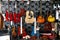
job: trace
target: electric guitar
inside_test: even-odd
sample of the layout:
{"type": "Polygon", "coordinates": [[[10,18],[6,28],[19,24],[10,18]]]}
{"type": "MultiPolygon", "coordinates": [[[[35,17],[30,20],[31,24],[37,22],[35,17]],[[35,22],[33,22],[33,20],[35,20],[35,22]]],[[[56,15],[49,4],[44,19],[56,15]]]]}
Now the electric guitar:
{"type": "Polygon", "coordinates": [[[44,35],[41,37],[39,38],[42,40],[48,40],[48,37],[44,35]]]}
{"type": "Polygon", "coordinates": [[[22,27],[18,26],[18,36],[22,35],[22,38],[23,36],[24,38],[27,34],[25,30],[27,29],[23,28],[22,29],[22,34],[21,33],[21,28],[22,27]]]}
{"type": "Polygon", "coordinates": [[[40,2],[40,7],[41,5],[40,10],[40,16],[38,16],[37,21],[39,23],[44,23],[45,21],[44,17],[42,15],[42,0],[40,2]]]}
{"type": "Polygon", "coordinates": [[[60,10],[56,10],[56,20],[60,21],[60,10]]]}
{"type": "MultiPolygon", "coordinates": [[[[17,12],[17,7],[18,9],[17,4],[17,2],[15,2],[15,6],[16,12],[13,13],[14,21],[13,19],[14,23],[19,23],[20,22],[20,18],[25,15],[25,9],[24,8],[20,8],[19,12],[17,12]]],[[[17,1],[18,0],[16,0],[16,1],[17,1]]],[[[23,0],[22,1],[23,3],[23,0]]],[[[22,4],[22,6],[23,6],[23,5],[22,4]]]]}
{"type": "Polygon", "coordinates": [[[44,31],[45,32],[50,33],[52,31],[52,27],[51,23],[46,23],[48,24],[45,24],[43,29],[44,31]]]}
{"type": "Polygon", "coordinates": [[[34,12],[32,11],[26,11],[26,15],[25,22],[28,23],[33,23],[34,21],[34,12]]]}

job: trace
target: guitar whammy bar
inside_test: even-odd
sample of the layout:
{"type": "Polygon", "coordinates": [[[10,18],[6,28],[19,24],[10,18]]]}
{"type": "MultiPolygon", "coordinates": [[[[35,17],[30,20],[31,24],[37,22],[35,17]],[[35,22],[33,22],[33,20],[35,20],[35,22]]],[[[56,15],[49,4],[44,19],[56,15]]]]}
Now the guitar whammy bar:
{"type": "Polygon", "coordinates": [[[53,25],[56,22],[57,19],[59,22],[60,18],[59,18],[59,13],[60,11],[59,11],[58,10],[56,11],[56,16],[54,16],[55,14],[52,13],[52,10],[51,10],[52,8],[50,8],[52,5],[51,5],[52,4],[51,1],[42,1],[42,0],[39,1],[30,1],[31,0],[25,1],[24,0],[23,1],[21,0],[21,1],[15,0],[15,1],[8,0],[8,1],[2,1],[2,3],[3,4],[2,7],[0,9],[2,9],[2,15],[4,17],[4,23],[6,24],[4,26],[9,27],[7,28],[10,31],[10,34],[11,36],[10,37],[11,39],[10,40],[20,40],[20,39],[23,40],[26,39],[26,40],[52,40],[56,38],[57,35],[54,33],[55,31],[54,31],[55,29],[53,29],[53,31],[52,31],[52,28],[54,25],[53,25]],[[46,15],[48,16],[46,17],[46,15]],[[58,11],[58,12],[57,11],[58,11]],[[39,13],[40,12],[40,13],[39,13]],[[47,14],[48,14],[48,15],[47,14]],[[53,14],[53,15],[52,14],[53,14]],[[56,17],[56,18],[55,18],[56,17]],[[8,22],[9,22],[9,23],[8,22]],[[6,23],[7,23],[7,24],[6,23]]]}

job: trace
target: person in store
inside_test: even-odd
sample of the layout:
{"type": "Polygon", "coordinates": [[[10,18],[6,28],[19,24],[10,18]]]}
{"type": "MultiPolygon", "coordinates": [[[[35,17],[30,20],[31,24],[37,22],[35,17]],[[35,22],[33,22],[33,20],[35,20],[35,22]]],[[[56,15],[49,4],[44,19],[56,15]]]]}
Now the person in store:
{"type": "Polygon", "coordinates": [[[0,30],[3,30],[3,21],[4,19],[1,13],[0,16],[0,30]]]}
{"type": "Polygon", "coordinates": [[[8,30],[4,30],[4,19],[1,13],[0,14],[0,35],[3,35],[8,33],[8,30]]]}

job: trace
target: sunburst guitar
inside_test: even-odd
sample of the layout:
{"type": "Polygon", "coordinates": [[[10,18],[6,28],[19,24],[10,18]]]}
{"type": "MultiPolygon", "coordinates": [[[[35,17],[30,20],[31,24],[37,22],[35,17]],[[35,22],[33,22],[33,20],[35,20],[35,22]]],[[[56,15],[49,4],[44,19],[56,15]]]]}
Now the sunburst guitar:
{"type": "Polygon", "coordinates": [[[32,11],[26,11],[26,15],[25,22],[28,23],[33,23],[35,19],[34,16],[34,12],[32,11]]]}
{"type": "Polygon", "coordinates": [[[44,17],[42,15],[42,0],[39,2],[41,3],[40,6],[40,16],[38,16],[37,21],[39,23],[44,23],[45,21],[44,17]]]}
{"type": "Polygon", "coordinates": [[[37,22],[40,23],[44,23],[45,21],[44,17],[43,16],[39,16],[37,19],[37,22]]]}
{"type": "Polygon", "coordinates": [[[15,37],[17,36],[17,34],[15,30],[17,29],[14,27],[12,29],[12,36],[15,37]]]}

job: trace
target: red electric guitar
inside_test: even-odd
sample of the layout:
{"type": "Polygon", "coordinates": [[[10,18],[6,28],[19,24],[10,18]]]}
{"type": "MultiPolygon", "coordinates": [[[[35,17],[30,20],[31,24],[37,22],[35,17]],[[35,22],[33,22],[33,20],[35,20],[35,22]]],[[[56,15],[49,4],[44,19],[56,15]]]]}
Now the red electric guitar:
{"type": "Polygon", "coordinates": [[[49,32],[50,33],[52,31],[52,26],[51,23],[47,23],[44,25],[44,28],[43,28],[44,29],[44,32],[47,32],[47,33],[49,32]],[[47,32],[47,31],[49,31],[47,32]]]}
{"type": "MultiPolygon", "coordinates": [[[[27,35],[26,31],[25,33],[25,28],[22,28],[22,34],[23,37],[27,35]]],[[[18,36],[20,36],[21,34],[21,29],[19,25],[18,27],[18,36]]]]}

